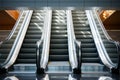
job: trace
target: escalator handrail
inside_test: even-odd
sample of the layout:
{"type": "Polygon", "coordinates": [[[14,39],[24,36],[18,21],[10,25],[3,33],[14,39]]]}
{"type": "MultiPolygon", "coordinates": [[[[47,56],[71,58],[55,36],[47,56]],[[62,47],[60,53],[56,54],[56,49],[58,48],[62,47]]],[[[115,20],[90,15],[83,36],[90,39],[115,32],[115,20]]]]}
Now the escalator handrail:
{"type": "MultiPolygon", "coordinates": [[[[37,70],[39,70],[41,66],[40,64],[41,60],[41,58],[40,53],[41,55],[40,51],[40,47],[41,47],[44,40],[45,32],[45,28],[47,27],[43,26],[42,34],[40,39],[37,41],[36,46],[36,62],[37,70]]],[[[44,25],[45,23],[45,18],[44,20],[44,25]]]]}
{"type": "Polygon", "coordinates": [[[97,10],[93,10],[93,12],[99,23],[99,25],[100,25],[103,32],[108,41],[109,42],[115,44],[116,48],[117,48],[117,52],[119,57],[118,58],[118,64],[117,69],[120,65],[120,61],[119,63],[120,59],[120,43],[119,42],[112,39],[109,35],[104,27],[104,26],[99,16],[98,17],[99,14],[95,11],[97,10]]]}
{"type": "MultiPolygon", "coordinates": [[[[80,47],[79,48],[79,50],[82,50],[80,49],[81,43],[82,42],[77,41],[75,35],[73,26],[73,22],[71,10],[67,10],[67,26],[68,30],[67,28],[68,32],[69,46],[69,57],[73,70],[75,68],[79,70],[80,70],[81,66],[80,67],[81,61],[81,53],[77,53],[76,50],[76,46],[80,47]],[[71,44],[71,45],[70,46],[70,44],[71,44]],[[71,54],[72,54],[72,55],[71,56],[71,54]]],[[[78,51],[80,52],[82,51],[78,51]]],[[[78,70],[78,72],[79,72],[79,71],[78,70]]]]}
{"type": "Polygon", "coordinates": [[[114,43],[117,49],[118,57],[117,63],[117,67],[115,68],[120,69],[120,42],[118,41],[113,41],[115,40],[111,41],[113,40],[109,41],[109,42],[114,43]]]}
{"type": "Polygon", "coordinates": [[[18,26],[18,24],[19,24],[21,19],[23,15],[23,11],[21,11],[19,16],[12,30],[6,39],[6,40],[10,40],[13,35],[15,32],[18,26]]]}
{"type": "Polygon", "coordinates": [[[100,58],[103,64],[110,69],[110,71],[116,67],[117,66],[113,63],[108,55],[104,45],[103,44],[102,40],[99,33],[98,29],[93,16],[92,11],[88,10],[86,10],[86,15],[87,13],[88,20],[90,24],[92,35],[93,33],[93,38],[95,42],[98,52],[100,58]]]}
{"type": "Polygon", "coordinates": [[[1,68],[3,69],[7,69],[12,65],[13,65],[16,60],[19,53],[19,51],[20,49],[24,38],[29,24],[32,14],[32,10],[23,11],[26,13],[26,15],[20,29],[16,38],[13,44],[13,46],[6,60],[2,65],[1,63],[1,68]]]}
{"type": "Polygon", "coordinates": [[[9,41],[15,32],[18,26],[18,24],[19,24],[24,12],[22,10],[14,26],[12,30],[5,40],[4,41],[0,41],[0,46],[5,42],[9,41]]]}
{"type": "Polygon", "coordinates": [[[52,14],[52,10],[47,10],[45,18],[44,26],[44,30],[45,32],[43,36],[44,36],[43,43],[43,47],[41,56],[40,60],[40,64],[39,62],[40,65],[41,70],[42,69],[46,69],[47,63],[48,65],[49,53],[50,42],[51,30],[51,26],[52,14]]]}
{"type": "Polygon", "coordinates": [[[105,36],[108,40],[112,40],[112,39],[107,32],[99,16],[98,17],[99,14],[94,10],[93,9],[93,13],[97,19],[100,26],[105,36]]]}

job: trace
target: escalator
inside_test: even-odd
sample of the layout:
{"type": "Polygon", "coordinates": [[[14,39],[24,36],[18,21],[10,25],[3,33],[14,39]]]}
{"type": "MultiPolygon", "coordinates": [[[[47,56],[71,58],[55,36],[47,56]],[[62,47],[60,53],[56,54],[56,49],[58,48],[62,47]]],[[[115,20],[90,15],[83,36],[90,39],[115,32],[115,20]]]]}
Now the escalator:
{"type": "Polygon", "coordinates": [[[66,15],[66,11],[62,10],[54,10],[52,13],[52,17],[51,32],[50,45],[49,56],[49,60],[47,68],[46,72],[47,71],[49,73],[53,73],[55,72],[62,73],[66,72],[64,73],[68,73],[72,70],[71,69],[69,61],[69,57],[68,46],[67,28],[66,15]]]}
{"type": "Polygon", "coordinates": [[[113,63],[117,64],[118,63],[118,52],[117,52],[117,47],[116,47],[117,45],[114,44],[117,42],[111,39],[111,38],[105,30],[103,26],[102,23],[100,23],[100,20],[99,17],[97,16],[98,14],[97,13],[93,13],[94,19],[96,23],[100,35],[101,35],[102,40],[105,47],[105,48],[111,60],[113,63]],[[98,18],[97,18],[98,17],[98,18]]]}
{"type": "Polygon", "coordinates": [[[82,61],[81,60],[82,64],[81,70],[82,69],[81,71],[84,72],[103,72],[103,71],[105,72],[106,70],[103,64],[101,63],[98,53],[94,40],[91,30],[87,17],[85,11],[81,10],[77,11],[72,11],[73,24],[74,28],[75,35],[77,40],[80,41],[81,41],[81,53],[82,57],[81,55],[82,61]]]}
{"type": "Polygon", "coordinates": [[[13,45],[15,40],[20,28],[21,28],[21,26],[23,22],[24,18],[26,14],[24,13],[22,14],[21,14],[15,26],[8,37],[7,37],[5,41],[3,41],[3,42],[0,46],[0,63],[1,65],[4,61],[5,63],[5,59],[6,60],[13,45]],[[17,24],[18,22],[18,26],[17,24]],[[14,32],[14,30],[15,30],[15,31],[14,32]]]}
{"type": "Polygon", "coordinates": [[[42,34],[42,30],[44,22],[45,11],[41,10],[34,10],[29,24],[28,28],[26,32],[25,38],[24,39],[20,50],[17,58],[13,66],[14,67],[10,69],[10,73],[18,73],[27,71],[28,72],[35,72],[36,68],[36,42],[40,39],[42,34]]]}

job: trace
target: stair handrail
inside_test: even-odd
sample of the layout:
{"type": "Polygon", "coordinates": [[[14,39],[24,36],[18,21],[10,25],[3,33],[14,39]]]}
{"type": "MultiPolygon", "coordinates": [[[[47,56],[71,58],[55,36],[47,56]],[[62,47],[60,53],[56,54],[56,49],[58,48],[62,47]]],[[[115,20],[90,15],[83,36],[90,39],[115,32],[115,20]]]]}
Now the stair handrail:
{"type": "Polygon", "coordinates": [[[98,52],[100,58],[103,64],[110,69],[111,72],[113,68],[114,70],[116,67],[117,66],[113,63],[108,55],[106,50],[104,46],[101,38],[96,24],[93,16],[92,11],[88,10],[86,10],[86,15],[87,13],[88,20],[90,24],[90,26],[93,36],[95,42],[98,52]]]}
{"type": "Polygon", "coordinates": [[[6,71],[5,70],[7,71],[8,68],[13,65],[16,60],[19,53],[20,47],[21,49],[22,43],[24,38],[29,24],[32,14],[33,11],[31,10],[27,10],[23,12],[27,13],[26,14],[23,22],[17,36],[13,44],[13,46],[6,60],[3,64],[0,65],[0,70],[6,71]]]}
{"type": "Polygon", "coordinates": [[[72,68],[74,71],[74,73],[80,73],[81,71],[81,51],[80,47],[81,49],[80,45],[81,47],[81,42],[76,40],[76,39],[73,26],[73,22],[71,10],[67,10],[67,26],[68,34],[68,38],[69,42],[68,40],[69,44],[69,57],[72,67],[72,68]],[[79,50],[78,54],[76,51],[76,45],[78,48],[78,52],[79,50]],[[72,55],[71,56],[71,54],[72,54],[72,55]],[[73,60],[73,58],[74,58],[74,59],[73,60]]]}
{"type": "Polygon", "coordinates": [[[41,56],[39,64],[40,64],[40,67],[39,67],[41,71],[39,72],[44,73],[44,69],[45,70],[48,63],[49,55],[49,49],[50,45],[49,47],[50,43],[50,39],[51,31],[51,26],[52,14],[52,10],[47,10],[45,18],[45,22],[44,25],[45,30],[43,42],[43,47],[41,56]]]}
{"type": "Polygon", "coordinates": [[[112,43],[116,46],[118,55],[118,59],[117,70],[120,66],[120,42],[118,41],[113,40],[109,35],[106,30],[99,16],[98,17],[99,14],[95,11],[97,10],[94,10],[92,11],[95,16],[96,17],[101,28],[104,34],[108,41],[108,42],[112,43]]]}

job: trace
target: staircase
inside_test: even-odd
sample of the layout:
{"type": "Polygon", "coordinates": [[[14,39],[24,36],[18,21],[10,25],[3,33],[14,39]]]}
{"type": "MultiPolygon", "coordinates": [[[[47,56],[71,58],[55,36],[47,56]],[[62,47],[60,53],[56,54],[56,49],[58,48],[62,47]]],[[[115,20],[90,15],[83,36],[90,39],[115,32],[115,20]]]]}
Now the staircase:
{"type": "Polygon", "coordinates": [[[68,72],[71,70],[70,67],[69,60],[68,45],[67,29],[66,14],[67,13],[63,10],[54,10],[52,13],[52,17],[51,32],[50,46],[49,57],[49,62],[47,67],[47,71],[48,73],[50,72],[54,73],[57,72],[61,73],[68,72]]]}

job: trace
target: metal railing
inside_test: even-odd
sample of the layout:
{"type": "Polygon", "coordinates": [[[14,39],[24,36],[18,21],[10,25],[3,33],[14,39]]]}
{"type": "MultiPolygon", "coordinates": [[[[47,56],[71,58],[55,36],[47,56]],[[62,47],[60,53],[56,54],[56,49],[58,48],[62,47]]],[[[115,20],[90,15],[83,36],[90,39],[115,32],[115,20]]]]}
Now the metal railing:
{"type": "Polygon", "coordinates": [[[69,45],[68,43],[69,47],[69,56],[70,62],[72,66],[72,68],[74,71],[72,72],[76,73],[80,73],[81,71],[81,42],[77,41],[75,35],[73,27],[73,23],[72,19],[73,21],[72,16],[71,10],[67,10],[67,25],[68,37],[68,41],[69,45]]]}
{"type": "Polygon", "coordinates": [[[12,65],[13,65],[16,60],[17,56],[18,56],[19,52],[20,49],[24,38],[29,24],[32,14],[32,10],[30,11],[23,11],[27,14],[26,15],[20,29],[16,38],[13,44],[13,46],[6,60],[2,65],[1,63],[1,68],[3,69],[7,69],[8,68],[12,65]]]}

